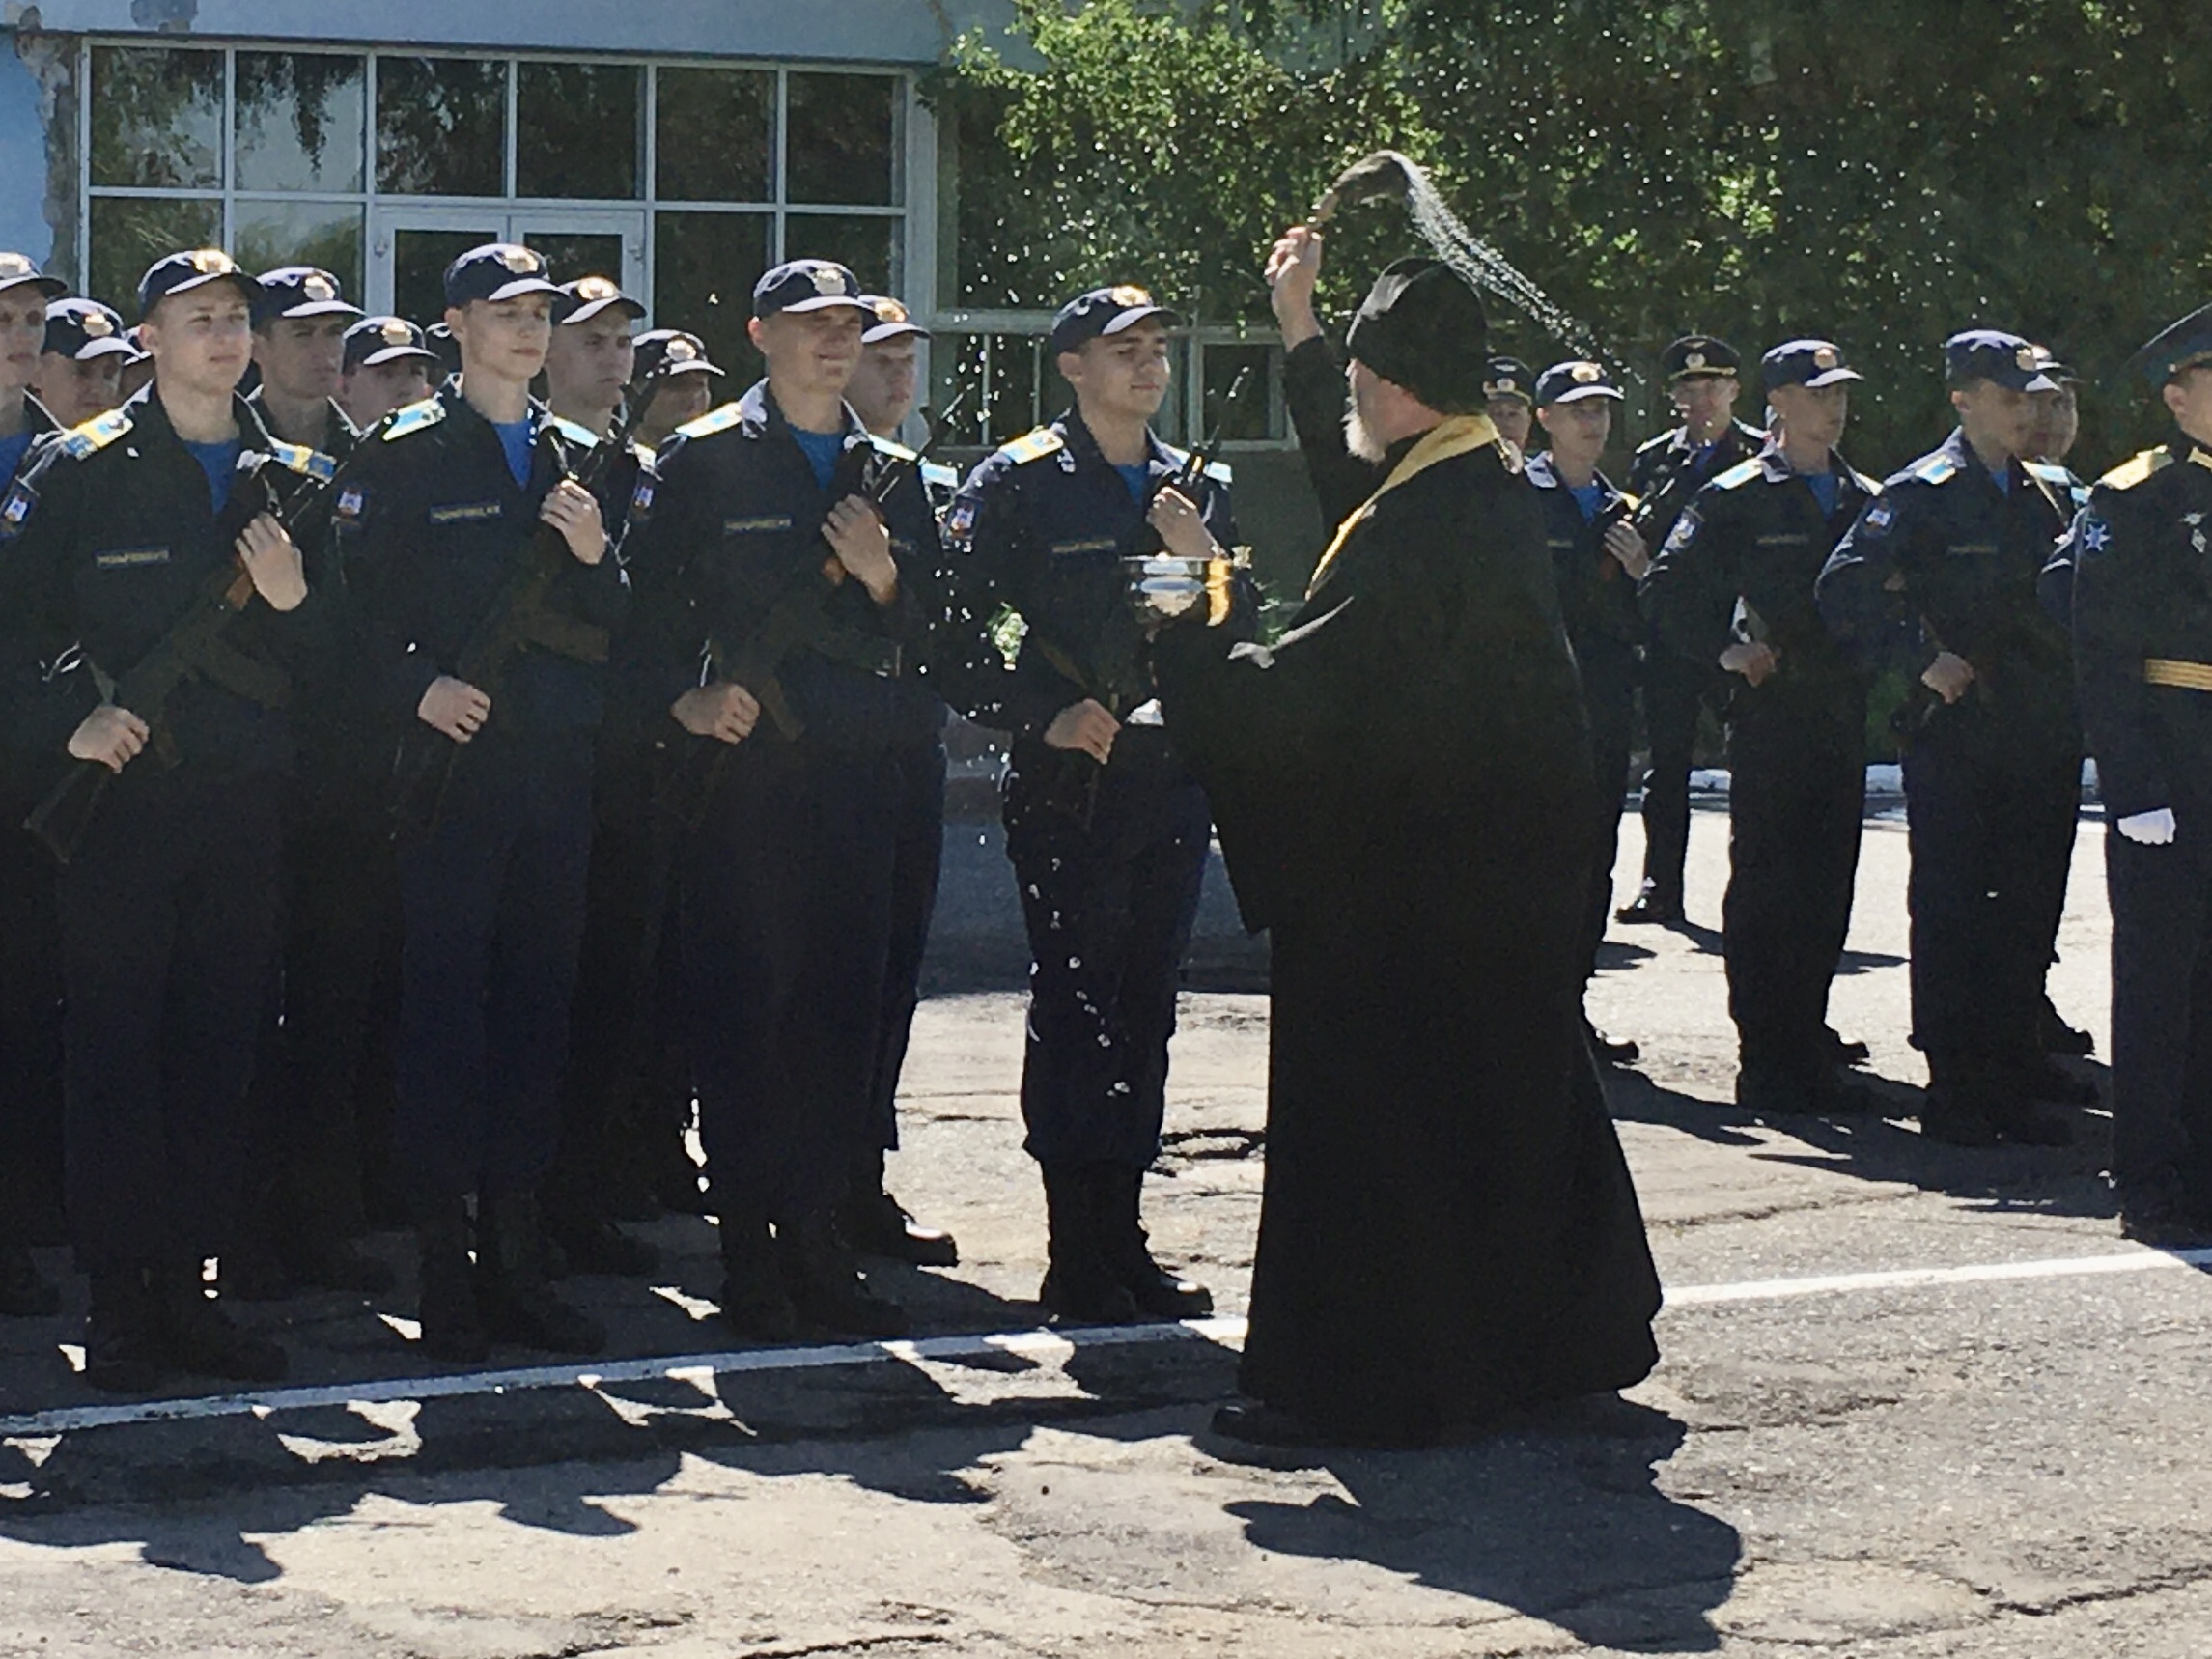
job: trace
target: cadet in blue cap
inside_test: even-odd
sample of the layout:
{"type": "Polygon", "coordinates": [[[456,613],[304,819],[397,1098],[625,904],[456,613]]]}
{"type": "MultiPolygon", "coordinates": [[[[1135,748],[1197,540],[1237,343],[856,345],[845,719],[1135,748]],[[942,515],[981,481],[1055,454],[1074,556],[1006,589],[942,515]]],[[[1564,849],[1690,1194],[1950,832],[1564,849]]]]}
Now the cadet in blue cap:
{"type": "Polygon", "coordinates": [[[1976,328],[1945,343],[1945,372],[1959,426],[1943,445],[1890,478],[1830,557],[1815,591],[1830,631],[1872,672],[1895,645],[1897,617],[1907,618],[1915,689],[1900,716],[1911,844],[1913,1039],[1928,1060],[1930,1083],[1920,1118],[1924,1134],[1965,1144],[2065,1142],[2072,1127],[2035,1103],[2078,1098],[2083,1086],[2050,1062],[2037,1042],[2037,1016],[2060,871],[2076,831],[2081,753],[2067,641],[2037,602],[2037,579],[2068,520],[2071,504],[2021,461],[2035,430],[2034,394],[2053,389],[2036,347],[2014,334],[1976,328]]]}
{"type": "MultiPolygon", "coordinates": [[[[34,802],[19,778],[21,769],[10,768],[8,787],[0,788],[0,1314],[42,1315],[59,1311],[59,1292],[39,1275],[27,1246],[58,1242],[61,1224],[61,1086],[60,995],[50,863],[17,827],[34,802]]],[[[37,436],[54,423],[31,388],[40,368],[48,301],[66,292],[61,280],[43,275],[35,263],[19,253],[0,252],[0,479],[13,482],[37,436]]]]}
{"type": "Polygon", "coordinates": [[[116,407],[121,401],[120,369],[134,354],[120,315],[95,299],[72,297],[55,299],[46,307],[44,339],[32,387],[58,426],[74,427],[116,407]]]}
{"type": "Polygon", "coordinates": [[[714,406],[717,382],[724,378],[724,371],[712,361],[701,337],[682,329],[651,329],[635,337],[632,390],[657,370],[665,368],[660,391],[638,423],[634,436],[646,450],[655,451],[677,428],[707,413],[714,406]]]}
{"type": "Polygon", "coordinates": [[[437,1359],[478,1362],[494,1339],[561,1352],[596,1352],[604,1331],[553,1292],[546,1278],[538,1192],[556,1152],[562,1070],[585,905],[594,747],[602,712],[608,639],[630,598],[595,498],[565,473],[576,457],[528,389],[546,357],[556,288],[534,249],[495,242],[463,252],[445,270],[446,321],[462,355],[462,375],[429,399],[399,409],[365,437],[341,478],[333,517],[349,580],[365,604],[378,714],[424,761],[425,799],[403,801],[397,859],[404,926],[396,1136],[417,1203],[422,1343],[437,1359]],[[536,617],[490,687],[459,675],[474,642],[511,623],[517,571],[535,558],[542,525],[558,534],[536,617]],[[476,1198],[473,1272],[467,1199],[476,1198]]]}
{"type": "Polygon", "coordinates": [[[266,474],[241,479],[240,464],[265,457],[290,489],[330,470],[328,459],[276,442],[236,389],[250,361],[255,283],[221,250],[200,248],[157,261],[138,286],[145,340],[157,367],[150,391],[46,445],[0,507],[0,613],[8,616],[6,681],[42,689],[12,709],[16,747],[53,767],[102,765],[117,774],[69,856],[58,886],[66,998],[68,1215],[77,1256],[93,1281],[84,1375],[96,1388],[150,1391],[175,1370],[263,1382],[284,1374],[283,1349],[237,1325],[203,1290],[201,1263],[229,1251],[238,1203],[247,1094],[275,961],[284,774],[294,756],[287,704],[293,682],[326,650],[332,597],[310,583],[300,550],[268,510],[266,474]],[[194,673],[160,708],[122,706],[141,661],[172,639],[191,660],[194,673]],[[213,583],[236,613],[210,647],[175,632],[207,611],[213,583]]]}
{"type": "Polygon", "coordinates": [[[253,396],[271,431],[288,441],[306,444],[342,461],[350,451],[358,432],[336,401],[341,386],[346,332],[364,313],[342,297],[337,277],[319,267],[300,266],[272,269],[258,278],[263,295],[256,325],[255,358],[262,380],[253,396]]]}
{"type": "Polygon", "coordinates": [[[721,1317],[739,1335],[774,1340],[804,1326],[878,1337],[905,1330],[906,1314],[866,1278],[834,1225],[855,1159],[880,1142],[873,1090],[896,870],[895,753],[936,731],[938,703],[916,671],[932,607],[938,543],[919,482],[869,436],[844,398],[872,315],[850,269],[823,259],[796,259],[767,272],[755,286],[748,336],[767,363],[767,377],[738,399],[683,427],[657,451],[658,489],[634,564],[647,615],[646,708],[660,711],[652,737],[678,749],[698,822],[678,856],[686,1034],[725,1270],[721,1317]]]}
{"type": "Polygon", "coordinates": [[[423,329],[403,318],[388,315],[365,318],[350,326],[345,333],[339,403],[357,431],[365,431],[395,409],[429,396],[431,376],[438,359],[427,347],[423,329]]]}
{"type": "Polygon", "coordinates": [[[1197,482],[1192,498],[1165,486],[1186,461],[1150,430],[1170,383],[1168,329],[1183,321],[1137,286],[1121,285],[1083,293],[1060,308],[1050,341],[1075,398],[1073,409],[986,457],[964,485],[947,520],[947,534],[980,578],[1028,623],[1016,662],[966,712],[1014,735],[1003,818],[1034,962],[1022,1092],[1027,1150],[1042,1167],[1051,1237],[1042,1299],[1052,1315],[1078,1323],[1186,1315],[1211,1308],[1209,1293],[1160,1269],[1141,1226],[1141,1183],[1159,1149],[1180,965],[1194,918],[1210,838],[1208,803],[1162,722],[1143,632],[1134,617],[1123,558],[1161,547],[1187,558],[1218,554],[1237,542],[1225,468],[1197,482]]]}
{"type": "Polygon", "coordinates": [[[1759,454],[1705,482],[1682,510],[1644,580],[1642,598],[1660,650],[1729,677],[1730,880],[1722,912],[1731,1015],[1739,1030],[1738,1105],[1762,1115],[1864,1110],[1870,1103],[1839,1062],[1865,1057],[1864,1048],[1841,1043],[1826,1023],[1829,989],[1847,935],[1860,845],[1865,760],[1866,675],[1832,639],[1814,603],[1814,584],[1834,547],[1881,487],[1850,467],[1837,452],[1857,374],[1831,341],[1800,339],[1776,347],[1761,359],[1762,384],[1777,424],[1759,454]]]}
{"type": "Polygon", "coordinates": [[[2202,969],[2212,945],[2212,739],[2204,709],[2212,690],[2212,589],[2205,580],[2212,523],[2212,306],[2178,320],[2141,350],[2136,362],[2174,426],[2165,442],[2120,464],[2099,480],[2072,533],[2075,567],[2072,626],[2083,720],[2109,826],[2105,846],[2113,921],[2111,1101],[2114,1119],[2114,1174],[2127,1236],[2167,1249],[2212,1244],[2212,984],[2202,969]]]}
{"type": "Polygon", "coordinates": [[[1488,416],[1505,439],[1526,453],[1534,424],[1534,400],[1535,372],[1526,363],[1512,356],[1499,355],[1489,358],[1485,366],[1483,383],[1488,416]]]}
{"type": "MultiPolygon", "coordinates": [[[[1569,636],[1581,664],[1583,697],[1591,724],[1600,796],[1601,857],[1583,931],[1584,984],[1593,976],[1611,904],[1611,879],[1631,751],[1638,650],[1646,633],[1637,605],[1636,584],[1649,565],[1648,549],[1630,520],[1637,500],[1611,484],[1597,467],[1610,437],[1613,407],[1624,397],[1604,366],[1586,359],[1555,363],[1539,377],[1533,397],[1547,446],[1528,460],[1525,474],[1540,493],[1546,532],[1569,636]]],[[[1598,1057],[1613,1065],[1632,1064],[1639,1055],[1634,1041],[1611,1039],[1588,1025],[1584,1022],[1598,1057]]]]}

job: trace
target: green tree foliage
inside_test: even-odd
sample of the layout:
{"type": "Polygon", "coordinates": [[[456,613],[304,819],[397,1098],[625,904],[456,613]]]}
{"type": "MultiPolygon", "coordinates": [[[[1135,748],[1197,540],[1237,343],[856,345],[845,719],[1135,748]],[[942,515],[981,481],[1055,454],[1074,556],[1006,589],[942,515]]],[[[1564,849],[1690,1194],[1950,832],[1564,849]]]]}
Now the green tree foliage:
{"type": "MultiPolygon", "coordinates": [[[[1017,0],[1022,55],[967,41],[932,91],[961,143],[961,294],[966,304],[1044,306],[1092,280],[1146,279],[1210,318],[1265,317],[1257,257],[1344,162],[1377,146],[1398,147],[1427,163],[1464,218],[1645,374],[1664,341],[1693,327],[1727,335],[1749,351],[1806,332],[1838,338],[1865,372],[1851,446],[1862,464],[1883,469],[1936,442],[1946,425],[1937,346],[1954,327],[2006,325],[2045,342],[2091,377],[2081,462],[2088,470],[2157,434],[2159,420],[2123,367],[2133,347],[2212,287],[2212,221],[2201,211],[2200,168],[2212,124],[2212,58],[2200,51],[2201,14],[2174,0],[1303,0],[1166,8],[1127,0],[1017,0]]],[[[1394,209],[1362,209],[1335,239],[1332,304],[1414,238],[1394,209]]],[[[1499,346],[1541,360],[1554,346],[1521,319],[1497,316],[1499,346]]]]}

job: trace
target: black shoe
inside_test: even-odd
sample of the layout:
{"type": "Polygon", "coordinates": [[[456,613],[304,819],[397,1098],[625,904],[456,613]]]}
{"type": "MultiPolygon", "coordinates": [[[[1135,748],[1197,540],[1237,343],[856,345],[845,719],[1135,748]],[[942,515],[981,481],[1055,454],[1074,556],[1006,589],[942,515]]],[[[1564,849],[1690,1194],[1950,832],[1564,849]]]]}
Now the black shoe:
{"type": "Polygon", "coordinates": [[[1210,1421],[1213,1434],[1253,1445],[1296,1448],[1312,1448],[1331,1444],[1321,1432],[1298,1417],[1274,1407],[1256,1404],[1229,1404],[1217,1409],[1210,1421]]]}
{"type": "Polygon", "coordinates": [[[1094,1166],[1056,1165],[1043,1167],[1049,1222],[1048,1270],[1039,1291],[1039,1300],[1052,1320],[1077,1325],[1117,1325],[1140,1322],[1142,1312],[1129,1288],[1114,1275],[1103,1251],[1101,1210],[1103,1195],[1094,1166]]]}
{"type": "Polygon", "coordinates": [[[2002,1082],[2010,1089],[2029,1100],[2074,1107],[2095,1107],[2101,1103],[2101,1095],[2094,1083],[2070,1073],[2043,1053],[2025,1057],[2003,1073],[2002,1082]]]}
{"type": "Polygon", "coordinates": [[[285,1300],[294,1293],[295,1285],[284,1262],[266,1238],[239,1244],[224,1251],[218,1261],[218,1290],[224,1299],[238,1302],[265,1303],[285,1300]]]}
{"type": "Polygon", "coordinates": [[[651,1243],[633,1238],[605,1219],[595,1217],[560,1216],[547,1218],[546,1228],[552,1242],[566,1257],[566,1272],[644,1279],[659,1271],[660,1253],[651,1243]]]}
{"type": "Polygon", "coordinates": [[[393,1290],[398,1278],[386,1263],[364,1252],[355,1242],[345,1239],[298,1240],[288,1253],[288,1268],[295,1283],[323,1290],[374,1295],[393,1290]]]}
{"type": "Polygon", "coordinates": [[[1144,1168],[1106,1165],[1096,1177],[1100,1185],[1099,1216],[1101,1249],[1111,1276],[1127,1290],[1140,1311],[1160,1319],[1202,1318],[1213,1311],[1214,1301],[1208,1288],[1164,1270],[1152,1256],[1140,1215],[1144,1168]]]}
{"type": "Polygon", "coordinates": [[[2068,1120],[2038,1109],[2034,1099],[2004,1092],[1993,1092],[1982,1106],[1983,1115],[2008,1143],[2036,1147],[2059,1147],[2071,1145],[2075,1139],[2074,1128],[2068,1120]]]}
{"type": "Polygon", "coordinates": [[[59,1289],[42,1277],[27,1247],[16,1243],[0,1244],[0,1316],[20,1317],[49,1317],[61,1312],[62,1299],[59,1289]]]}
{"type": "Polygon", "coordinates": [[[1615,921],[1632,924],[1666,924],[1680,922],[1685,917],[1681,894],[1662,890],[1647,881],[1635,900],[1613,912],[1615,921]]]}
{"type": "Polygon", "coordinates": [[[490,1357],[490,1341],[477,1300],[474,1272],[469,1253],[469,1225],[463,1202],[456,1198],[426,1212],[417,1224],[419,1262],[419,1318],[422,1347],[433,1358],[449,1364],[478,1364],[490,1357]]]}
{"type": "Polygon", "coordinates": [[[1865,1042],[1845,1038],[1832,1027],[1824,1026],[1823,1035],[1835,1064],[1846,1067],[1864,1065],[1871,1058],[1871,1050],[1865,1042]]]}
{"type": "Polygon", "coordinates": [[[855,1251],[924,1267],[953,1267],[959,1264],[958,1245],[950,1232],[919,1225],[889,1193],[879,1187],[873,1193],[857,1192],[839,1209],[838,1230],[845,1243],[855,1251]]]}
{"type": "Polygon", "coordinates": [[[719,1220],[720,1244],[725,1279],[720,1295],[719,1318],[737,1336],[755,1341],[783,1343],[797,1335],[798,1317],[785,1285],[764,1215],[742,1215],[727,1204],[719,1220]]]}
{"type": "Polygon", "coordinates": [[[1883,1103],[1870,1086],[1845,1064],[1832,1063],[1821,1071],[1813,1086],[1817,1113],[1827,1117],[1879,1115],[1883,1103]]]}
{"type": "Polygon", "coordinates": [[[1594,1055],[1601,1064],[1615,1068],[1632,1067],[1640,1057],[1640,1047],[1633,1040],[1615,1040],[1596,1028],[1585,1016],[1583,1023],[1584,1031],[1594,1055]]]}
{"type": "Polygon", "coordinates": [[[1983,1111],[1980,1096],[1939,1084],[1927,1088],[1918,1115],[1923,1138],[1954,1146],[1984,1148],[2002,1145],[2002,1138],[1983,1111]]]}
{"type": "Polygon", "coordinates": [[[2071,1026],[2058,1011],[2047,994],[2043,998],[2037,1024],[2037,1041],[2042,1053],[2067,1057],[2086,1058],[2095,1054],[2095,1040],[2091,1032],[2071,1026]]]}
{"type": "Polygon", "coordinates": [[[852,1257],[837,1239],[830,1216],[809,1216],[777,1227],[778,1264],[797,1317],[803,1323],[844,1335],[884,1339],[906,1336],[911,1325],[905,1308],[870,1288],[852,1257]]]}
{"type": "Polygon", "coordinates": [[[219,1303],[207,1295],[194,1263],[154,1279],[162,1315],[163,1337],[170,1358],[179,1368],[191,1373],[240,1382],[271,1383],[281,1381],[289,1371],[289,1359],[280,1344],[237,1326],[219,1303]]]}
{"type": "Polygon", "coordinates": [[[2184,1250],[2212,1247],[2212,1202],[2194,1199],[2177,1182],[2156,1182],[2121,1188],[2120,1220],[2123,1237],[2160,1249],[2184,1250]]]}
{"type": "Polygon", "coordinates": [[[91,1306],[84,1336],[85,1362],[83,1379],[88,1386],[106,1392],[140,1394],[157,1392],[169,1378],[172,1361],[159,1307],[143,1270],[95,1270],[91,1274],[91,1306]]]}
{"type": "Polygon", "coordinates": [[[543,1223],[535,1194],[527,1190],[481,1195],[481,1223],[475,1295],[486,1334],[494,1340],[555,1353],[586,1356],[602,1352],[607,1340],[603,1326],[558,1297],[546,1278],[543,1223]]]}

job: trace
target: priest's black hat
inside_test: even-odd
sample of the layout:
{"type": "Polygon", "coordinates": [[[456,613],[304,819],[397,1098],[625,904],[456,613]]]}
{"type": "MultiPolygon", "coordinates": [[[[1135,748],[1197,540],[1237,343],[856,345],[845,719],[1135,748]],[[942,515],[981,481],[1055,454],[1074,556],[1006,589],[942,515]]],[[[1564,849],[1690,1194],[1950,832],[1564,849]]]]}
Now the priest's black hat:
{"type": "Polygon", "coordinates": [[[1488,351],[1486,313],[1476,290],[1455,269],[1434,259],[1408,258],[1395,262],[1381,274],[1355,317],[1345,342],[1350,354],[1385,379],[1398,384],[1442,413],[1469,412],[1484,408],[1488,351]]]}

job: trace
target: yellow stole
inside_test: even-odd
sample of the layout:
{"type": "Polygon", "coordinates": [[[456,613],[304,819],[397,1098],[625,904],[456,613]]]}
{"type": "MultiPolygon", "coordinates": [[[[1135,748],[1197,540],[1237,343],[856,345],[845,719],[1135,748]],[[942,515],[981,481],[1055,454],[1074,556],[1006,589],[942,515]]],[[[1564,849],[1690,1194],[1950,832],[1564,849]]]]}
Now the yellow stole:
{"type": "Polygon", "coordinates": [[[1305,596],[1310,600],[1356,529],[1371,516],[1382,497],[1438,463],[1503,440],[1487,414],[1450,415],[1425,433],[1368,499],[1343,521],[1316,566],[1305,596]]]}

